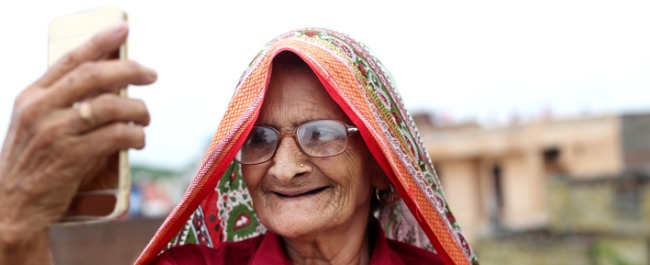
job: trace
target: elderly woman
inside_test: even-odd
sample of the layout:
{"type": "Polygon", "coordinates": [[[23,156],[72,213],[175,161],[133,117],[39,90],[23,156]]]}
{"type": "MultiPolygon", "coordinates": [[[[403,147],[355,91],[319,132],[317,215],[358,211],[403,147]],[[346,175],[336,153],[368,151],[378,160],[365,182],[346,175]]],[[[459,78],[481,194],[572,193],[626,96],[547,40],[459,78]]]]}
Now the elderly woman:
{"type": "Polygon", "coordinates": [[[227,112],[215,135],[198,174],[183,200],[167,219],[137,262],[143,264],[215,264],[441,264],[464,264],[477,263],[476,258],[462,236],[446,204],[437,178],[411,119],[404,109],[390,76],[379,62],[359,43],[340,33],[321,29],[305,29],[287,33],[275,39],[256,57],[242,76],[227,112]],[[438,255],[422,248],[432,249],[431,242],[438,255]]]}
{"type": "MultiPolygon", "coordinates": [[[[410,117],[404,109],[390,76],[379,62],[360,44],[345,35],[322,29],[305,29],[287,33],[273,40],[253,61],[242,77],[227,111],[215,135],[199,171],[183,199],[167,219],[135,264],[405,264],[477,264],[476,258],[464,239],[444,199],[439,182],[410,117]]],[[[69,106],[78,100],[124,84],[145,84],[155,81],[155,72],[132,62],[94,62],[101,54],[116,48],[126,38],[126,27],[122,25],[101,34],[69,56],[23,93],[17,101],[14,117],[0,160],[1,193],[0,208],[14,207],[0,215],[0,264],[16,264],[31,260],[35,265],[47,262],[47,224],[58,220],[86,174],[102,166],[96,162],[119,149],[143,147],[142,127],[148,123],[148,112],[140,101],[103,95],[92,102],[98,125],[89,128],[69,106]],[[63,97],[50,105],[42,97],[63,97]],[[84,143],[99,143],[96,149],[84,149],[84,143]],[[65,178],[66,185],[47,179],[52,177],[65,178]],[[74,154],[78,157],[54,156],[62,152],[74,154]],[[53,129],[58,135],[45,135],[53,129]],[[111,67],[119,71],[102,71],[111,67]],[[95,82],[82,78],[91,76],[95,82]]]]}

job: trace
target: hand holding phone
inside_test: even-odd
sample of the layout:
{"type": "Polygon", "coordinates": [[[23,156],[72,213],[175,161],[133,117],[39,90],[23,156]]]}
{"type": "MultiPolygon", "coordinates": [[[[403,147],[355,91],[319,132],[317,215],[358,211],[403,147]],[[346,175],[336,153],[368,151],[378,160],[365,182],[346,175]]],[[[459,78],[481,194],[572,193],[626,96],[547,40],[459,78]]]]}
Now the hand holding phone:
{"type": "MultiPolygon", "coordinates": [[[[121,150],[103,160],[98,162],[102,169],[84,179],[64,216],[63,221],[71,221],[114,218],[124,214],[128,210],[130,189],[131,185],[128,152],[125,150],[121,150]]],[[[49,35],[48,64],[51,65],[57,62],[63,56],[91,39],[94,35],[111,26],[126,22],[127,18],[126,13],[114,6],[108,6],[57,18],[52,21],[50,25],[49,35]]],[[[98,95],[92,95],[74,104],[80,111],[81,118],[86,122],[94,126],[94,113],[88,102],[92,101],[98,95]]],[[[127,45],[125,41],[117,50],[102,54],[98,60],[127,60],[127,45]]],[[[127,97],[127,87],[121,87],[115,93],[122,97],[127,97]]]]}
{"type": "MultiPolygon", "coordinates": [[[[106,190],[105,186],[95,189],[105,178],[99,173],[114,167],[111,158],[121,150],[144,148],[144,128],[149,122],[149,113],[143,101],[121,97],[109,92],[128,85],[143,85],[155,82],[157,75],[155,71],[129,60],[100,60],[108,54],[112,54],[125,42],[128,35],[128,26],[122,22],[116,26],[98,33],[53,64],[44,74],[21,92],[15,100],[10,123],[0,154],[0,264],[51,264],[47,226],[58,221],[69,211],[73,198],[84,191],[106,190]],[[72,107],[80,101],[79,108],[72,107]],[[88,122],[90,113],[93,123],[88,122]]],[[[114,183],[109,177],[105,183],[114,183]]]]}

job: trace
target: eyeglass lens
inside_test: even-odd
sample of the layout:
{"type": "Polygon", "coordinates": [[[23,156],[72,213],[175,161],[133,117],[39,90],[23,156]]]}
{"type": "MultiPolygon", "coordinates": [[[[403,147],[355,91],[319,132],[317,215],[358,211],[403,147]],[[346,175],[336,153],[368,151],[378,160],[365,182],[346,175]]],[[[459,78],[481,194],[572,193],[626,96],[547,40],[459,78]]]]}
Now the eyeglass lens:
{"type": "Polygon", "coordinates": [[[294,135],[297,140],[298,144],[304,153],[313,157],[325,157],[337,155],[343,152],[347,146],[347,127],[344,123],[334,120],[318,120],[304,123],[296,128],[293,132],[286,132],[280,133],[274,128],[263,126],[254,126],[247,139],[244,143],[236,158],[237,161],[243,164],[254,164],[266,162],[273,156],[279,143],[279,138],[288,135],[294,135]]]}

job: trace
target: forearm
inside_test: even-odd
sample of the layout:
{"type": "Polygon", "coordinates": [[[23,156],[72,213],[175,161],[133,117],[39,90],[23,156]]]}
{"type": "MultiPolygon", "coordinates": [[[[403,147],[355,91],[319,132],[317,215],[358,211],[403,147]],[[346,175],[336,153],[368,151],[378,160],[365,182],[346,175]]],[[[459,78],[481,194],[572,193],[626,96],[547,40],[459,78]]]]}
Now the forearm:
{"type": "Polygon", "coordinates": [[[7,231],[0,226],[0,264],[21,264],[30,265],[53,264],[50,249],[48,233],[47,229],[31,233],[20,234],[15,231],[7,231]]]}

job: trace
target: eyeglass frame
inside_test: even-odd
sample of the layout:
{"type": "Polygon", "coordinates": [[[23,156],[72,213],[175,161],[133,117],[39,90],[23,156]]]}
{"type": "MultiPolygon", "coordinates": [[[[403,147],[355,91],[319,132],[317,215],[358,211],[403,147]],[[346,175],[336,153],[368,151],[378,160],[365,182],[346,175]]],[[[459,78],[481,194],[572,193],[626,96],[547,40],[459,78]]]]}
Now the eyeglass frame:
{"type": "MultiPolygon", "coordinates": [[[[241,151],[241,147],[234,159],[234,161],[242,165],[255,165],[264,163],[270,161],[274,157],[283,138],[288,137],[292,137],[301,151],[305,154],[310,157],[322,158],[336,156],[342,154],[347,148],[349,144],[349,138],[351,134],[359,132],[358,127],[353,126],[349,125],[342,121],[334,119],[322,119],[318,120],[312,120],[306,121],[291,130],[280,131],[273,127],[269,126],[253,126],[252,130],[256,127],[260,127],[269,129],[275,132],[277,136],[277,142],[274,148],[272,153],[269,158],[265,160],[260,162],[250,163],[243,163],[237,159],[237,157],[241,151]],[[346,130],[346,136],[345,147],[338,153],[325,156],[314,156],[307,153],[304,149],[299,138],[296,133],[299,128],[306,124],[318,121],[333,121],[341,124],[345,126],[346,130]]],[[[246,142],[250,134],[246,136],[246,142]]]]}

